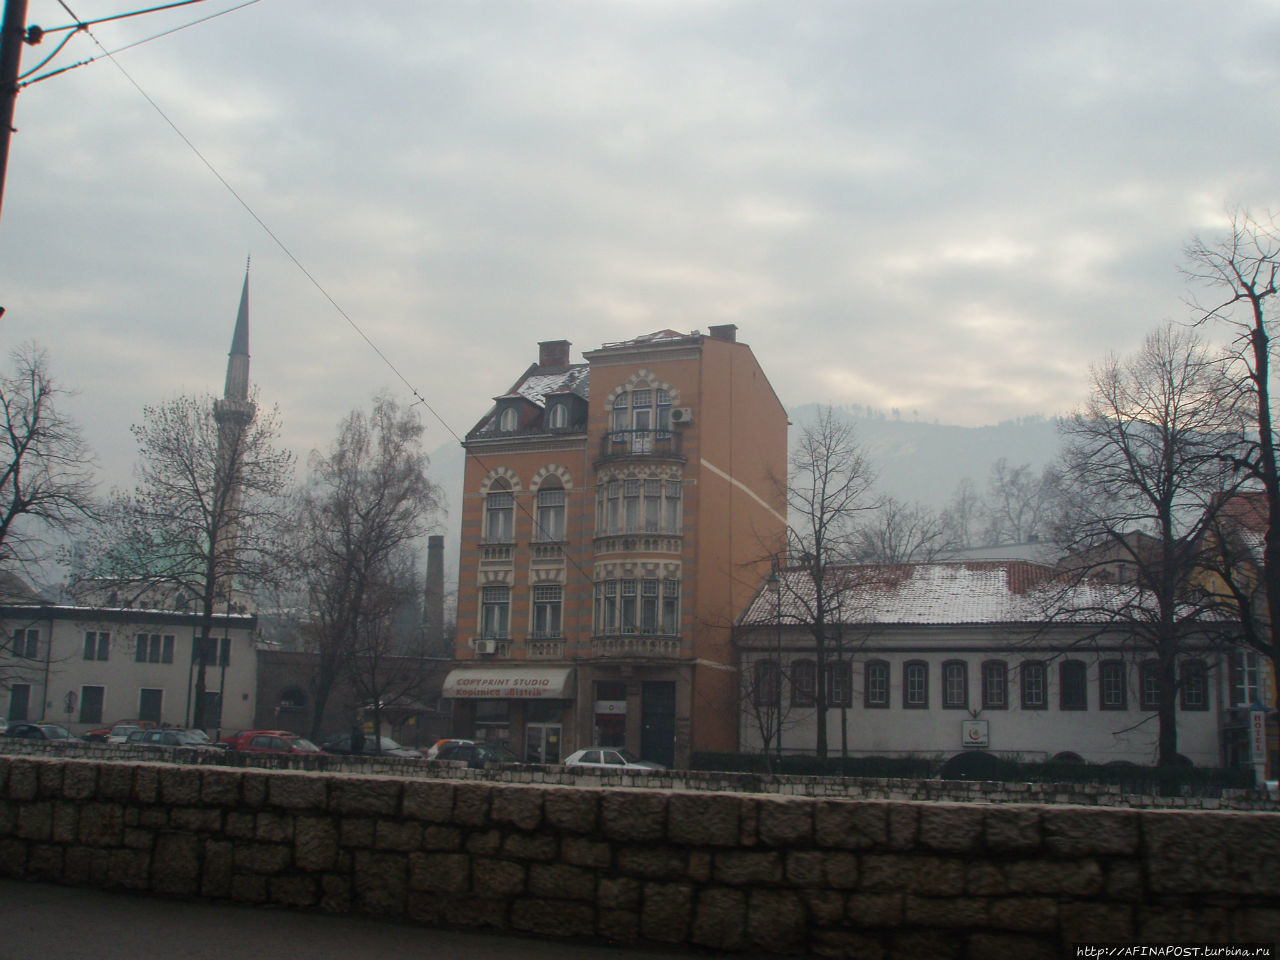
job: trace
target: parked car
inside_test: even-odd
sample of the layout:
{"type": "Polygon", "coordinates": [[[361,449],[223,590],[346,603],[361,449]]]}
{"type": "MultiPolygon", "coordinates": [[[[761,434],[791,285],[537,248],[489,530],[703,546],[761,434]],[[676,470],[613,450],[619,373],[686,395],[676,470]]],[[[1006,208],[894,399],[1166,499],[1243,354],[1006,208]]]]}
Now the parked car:
{"type": "Polygon", "coordinates": [[[437,759],[440,750],[449,745],[461,745],[474,744],[475,740],[454,738],[444,738],[439,740],[428,749],[425,754],[428,759],[437,759]]]}
{"type": "Polygon", "coordinates": [[[58,724],[42,722],[11,722],[4,734],[7,738],[43,741],[76,741],[79,739],[74,736],[64,727],[58,724]]]}
{"type": "Polygon", "coordinates": [[[109,727],[104,727],[90,730],[80,738],[88,742],[111,743],[124,743],[129,734],[139,729],[149,729],[157,726],[153,721],[130,719],[118,721],[109,727]]]}
{"type": "MultiPolygon", "coordinates": [[[[380,743],[371,737],[366,737],[360,751],[361,756],[380,756],[407,759],[422,760],[423,756],[420,752],[403,746],[390,737],[380,737],[380,743]]],[[[352,749],[352,735],[346,734],[325,741],[320,747],[324,752],[349,756],[355,753],[352,749]]]]}
{"type": "Polygon", "coordinates": [[[665,766],[653,762],[641,760],[622,748],[593,746],[576,751],[564,759],[564,765],[570,767],[583,767],[599,769],[614,769],[666,770],[665,766]]]}
{"type": "Polygon", "coordinates": [[[487,763],[517,763],[518,759],[512,751],[500,745],[470,742],[455,742],[440,748],[435,759],[467,762],[469,767],[479,769],[487,763]]]}
{"type": "Polygon", "coordinates": [[[296,754],[321,754],[320,748],[310,741],[289,731],[275,730],[250,730],[218,741],[226,744],[230,750],[253,753],[296,754]]]}
{"type": "Polygon", "coordinates": [[[137,729],[129,734],[126,743],[131,746],[156,747],[188,747],[200,749],[221,750],[227,749],[226,745],[213,743],[204,731],[192,729],[166,728],[137,729]]]}

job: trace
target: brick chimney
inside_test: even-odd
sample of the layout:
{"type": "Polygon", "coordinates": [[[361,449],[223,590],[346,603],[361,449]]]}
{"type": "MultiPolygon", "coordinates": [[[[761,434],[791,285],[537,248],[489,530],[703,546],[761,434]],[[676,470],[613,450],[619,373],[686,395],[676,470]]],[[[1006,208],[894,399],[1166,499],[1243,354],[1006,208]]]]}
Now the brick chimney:
{"type": "Polygon", "coordinates": [[[710,336],[715,339],[730,342],[736,342],[736,338],[737,324],[723,324],[721,325],[710,325],[708,328],[710,336]]]}
{"type": "Polygon", "coordinates": [[[443,604],[444,600],[443,579],[444,553],[444,537],[440,535],[429,535],[428,540],[423,617],[424,656],[441,656],[444,652],[444,619],[443,604]]]}
{"type": "Polygon", "coordinates": [[[571,343],[565,339],[539,342],[539,366],[554,368],[567,368],[570,364],[570,351],[571,343]]]}

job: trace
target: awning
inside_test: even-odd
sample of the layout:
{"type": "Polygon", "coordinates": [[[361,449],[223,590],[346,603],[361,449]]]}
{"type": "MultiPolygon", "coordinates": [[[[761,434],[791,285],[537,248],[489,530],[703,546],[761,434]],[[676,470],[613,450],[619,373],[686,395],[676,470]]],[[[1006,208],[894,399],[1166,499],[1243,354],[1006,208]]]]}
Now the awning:
{"type": "Polygon", "coordinates": [[[525,667],[510,665],[499,668],[489,667],[458,667],[446,675],[441,696],[452,699],[573,699],[572,667],[525,667]]]}

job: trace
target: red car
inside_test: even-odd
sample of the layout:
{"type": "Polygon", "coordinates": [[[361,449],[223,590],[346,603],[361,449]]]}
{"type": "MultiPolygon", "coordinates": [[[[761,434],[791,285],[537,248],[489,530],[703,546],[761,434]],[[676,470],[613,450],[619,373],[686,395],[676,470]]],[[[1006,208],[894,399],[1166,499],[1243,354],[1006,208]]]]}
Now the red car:
{"type": "Polygon", "coordinates": [[[227,745],[231,750],[252,753],[298,754],[321,753],[321,749],[307,739],[288,731],[278,730],[249,730],[218,741],[227,745]]]}

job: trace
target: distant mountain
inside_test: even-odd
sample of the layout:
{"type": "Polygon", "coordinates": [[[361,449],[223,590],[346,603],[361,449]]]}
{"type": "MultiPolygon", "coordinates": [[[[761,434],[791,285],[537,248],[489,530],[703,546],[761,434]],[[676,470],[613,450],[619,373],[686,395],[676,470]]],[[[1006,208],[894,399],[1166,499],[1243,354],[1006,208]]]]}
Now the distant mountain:
{"type": "MultiPolygon", "coordinates": [[[[1037,471],[1057,457],[1060,447],[1056,421],[1036,415],[982,427],[964,427],[901,419],[869,409],[834,407],[834,412],[853,426],[860,443],[866,447],[879,473],[877,489],[902,501],[917,502],[939,509],[950,503],[959,482],[968,476],[980,495],[984,493],[992,464],[1005,457],[1011,466],[1029,464],[1037,471]]],[[[823,407],[815,403],[790,408],[792,444],[814,422],[823,407]]]]}
{"type": "MultiPolygon", "coordinates": [[[[1037,471],[1056,457],[1060,447],[1056,422],[1038,415],[981,427],[962,427],[903,419],[868,408],[835,407],[836,414],[853,425],[860,443],[866,447],[879,473],[877,489],[900,500],[921,503],[939,510],[950,502],[961,479],[970,478],[979,496],[985,492],[992,464],[1003,457],[1013,466],[1030,463],[1037,471]]],[[[459,443],[451,440],[431,453],[430,477],[444,490],[446,512],[440,518],[445,540],[446,581],[452,585],[456,577],[460,534],[464,453],[459,443]]],[[[822,406],[814,403],[790,408],[792,444],[815,420],[822,406]]]]}

